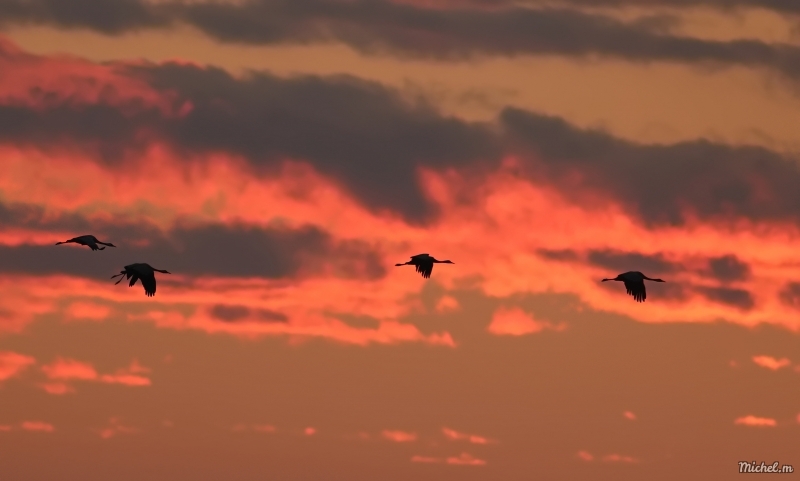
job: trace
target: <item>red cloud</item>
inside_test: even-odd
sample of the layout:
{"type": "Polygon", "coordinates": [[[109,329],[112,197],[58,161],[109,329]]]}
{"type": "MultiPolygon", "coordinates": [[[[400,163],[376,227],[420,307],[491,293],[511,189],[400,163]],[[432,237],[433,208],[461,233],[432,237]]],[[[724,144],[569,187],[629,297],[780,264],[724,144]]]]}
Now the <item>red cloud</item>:
{"type": "Polygon", "coordinates": [[[791,361],[787,358],[776,359],[776,358],[769,356],[753,356],[752,359],[754,363],[762,367],[773,370],[777,370],[791,365],[791,361]]]}
{"type": "Polygon", "coordinates": [[[41,367],[48,378],[56,380],[96,380],[99,374],[91,364],[71,359],[58,358],[50,364],[41,367]]]}
{"type": "Polygon", "coordinates": [[[49,394],[56,395],[62,395],[75,392],[75,389],[67,384],[62,382],[49,382],[47,383],[41,383],[40,386],[43,390],[49,394]]]}
{"type": "MultiPolygon", "coordinates": [[[[91,364],[71,359],[57,358],[53,363],[41,367],[49,379],[62,381],[67,380],[96,381],[112,384],[120,384],[130,386],[148,386],[152,383],[149,378],[138,374],[149,371],[149,369],[142,366],[134,359],[129,367],[120,369],[115,374],[99,374],[91,364]]],[[[60,383],[49,383],[41,386],[50,394],[63,394],[73,389],[60,383]]]]}
{"type": "Polygon", "coordinates": [[[18,375],[30,366],[36,362],[35,358],[14,352],[8,351],[0,351],[0,382],[7,380],[18,375]]]}
{"type": "Polygon", "coordinates": [[[381,434],[386,439],[392,441],[401,443],[404,442],[414,442],[417,438],[417,434],[413,433],[396,430],[383,430],[381,434]]]}
{"type": "Polygon", "coordinates": [[[446,464],[459,465],[482,466],[487,464],[486,460],[479,459],[472,456],[465,452],[463,452],[458,456],[454,456],[446,458],[446,464]]]}
{"type": "Polygon", "coordinates": [[[303,430],[305,435],[310,436],[314,435],[318,431],[314,428],[312,427],[308,427],[303,430]]]}
{"type": "Polygon", "coordinates": [[[81,320],[98,321],[103,321],[109,316],[111,309],[107,306],[86,302],[74,302],[65,310],[65,319],[69,321],[81,320]]]}
{"type": "Polygon", "coordinates": [[[418,463],[438,463],[443,462],[441,458],[432,457],[417,455],[415,455],[411,457],[411,462],[418,463]]]}
{"type": "Polygon", "coordinates": [[[0,81],[0,90],[6,103],[22,103],[37,109],[43,109],[56,103],[67,102],[74,106],[103,104],[116,107],[128,112],[140,109],[146,106],[156,106],[164,115],[173,116],[178,115],[182,106],[176,110],[172,97],[156,91],[142,80],[136,79],[122,73],[119,65],[101,65],[74,57],[62,56],[45,57],[25,53],[6,38],[1,38],[0,71],[5,72],[0,81]],[[31,92],[30,86],[37,86],[39,96],[31,92]]]}
{"type": "Polygon", "coordinates": [[[637,418],[637,417],[633,412],[629,411],[625,411],[623,414],[624,417],[630,420],[636,420],[637,418]]]}
{"type": "Polygon", "coordinates": [[[632,463],[639,462],[635,458],[628,456],[621,455],[617,454],[610,454],[603,457],[603,461],[608,462],[617,462],[632,463]]]}
{"type": "Polygon", "coordinates": [[[140,429],[128,426],[123,425],[119,419],[115,417],[109,418],[109,425],[101,430],[97,431],[100,437],[104,439],[108,439],[116,436],[120,434],[131,434],[136,433],[140,431],[140,429]]]}
{"type": "Polygon", "coordinates": [[[439,299],[436,305],[436,312],[449,312],[458,310],[460,307],[458,300],[453,297],[445,295],[439,299]]]}
{"type": "Polygon", "coordinates": [[[497,335],[507,335],[520,336],[539,332],[545,329],[560,330],[564,329],[565,325],[553,325],[547,322],[534,320],[532,316],[526,313],[520,308],[510,308],[500,307],[495,311],[490,324],[487,329],[491,333],[497,335]]]}
{"type": "Polygon", "coordinates": [[[478,444],[487,444],[491,442],[496,442],[484,437],[472,434],[468,434],[459,432],[455,430],[443,427],[442,431],[445,436],[446,437],[451,440],[465,440],[471,443],[478,444]]]}
{"type": "MultiPolygon", "coordinates": [[[[187,218],[256,225],[283,218],[288,227],[323,226],[335,239],[359,239],[371,245],[380,245],[387,267],[409,255],[409,245],[424,245],[426,250],[444,253],[457,263],[453,268],[436,270],[434,281],[452,290],[464,279],[474,279],[476,289],[488,296],[502,298],[528,293],[562,293],[574,295],[586,308],[620,314],[642,322],[704,322],[722,319],[748,327],[776,320],[791,330],[800,328],[794,308],[778,301],[783,285],[800,275],[790,261],[797,255],[790,239],[800,235],[798,227],[742,221],[733,232],[728,225],[690,220],[685,226],[647,227],[620,204],[593,192],[580,199],[565,195],[550,184],[518,175],[518,160],[509,156],[501,166],[478,177],[455,170],[419,169],[422,188],[441,213],[436,223],[422,229],[395,216],[378,213],[360,204],[335,178],[325,176],[300,159],[286,162],[256,179],[238,156],[221,152],[188,154],[196,168],[187,176],[185,156],[163,141],[135,140],[144,151],[121,169],[72,150],[0,145],[0,185],[5,201],[41,207],[53,218],[79,213],[88,219],[142,219],[166,230],[187,218]],[[638,239],[637,248],[642,255],[660,254],[677,262],[727,252],[752,266],[751,276],[739,284],[753,296],[757,308],[750,310],[715,302],[691,291],[681,298],[660,297],[653,293],[645,304],[632,303],[622,290],[611,291],[597,280],[615,273],[589,265],[549,259],[537,254],[540,249],[608,250],[626,246],[631,238],[638,239]],[[145,199],[158,215],[140,212],[145,199]],[[27,189],[28,185],[47,185],[48,189],[27,189]],[[115,192],[113,202],[108,200],[109,188],[115,192]],[[482,215],[468,215],[478,206],[482,215]],[[537,233],[525,228],[535,222],[537,233]]],[[[452,347],[456,344],[448,332],[427,333],[398,320],[410,313],[424,282],[404,270],[394,269],[383,280],[343,280],[324,275],[277,280],[174,276],[164,282],[163,301],[142,319],[162,327],[248,336],[320,337],[351,344],[418,342],[452,347]],[[290,318],[287,323],[219,323],[200,309],[186,316],[176,306],[209,307],[221,301],[255,309],[278,309],[290,318]],[[329,311],[371,316],[381,322],[377,328],[359,329],[329,317],[329,311]]],[[[0,70],[9,74],[0,79],[0,96],[9,102],[42,109],[55,100],[79,106],[100,104],[123,110],[153,108],[168,116],[184,116],[192,106],[176,103],[173,95],[156,90],[137,77],[128,76],[120,64],[99,64],[68,57],[46,58],[11,49],[0,60],[0,70]]],[[[79,292],[99,297],[98,306],[141,302],[141,292],[134,289],[111,289],[108,283],[66,276],[0,275],[0,310],[10,313],[0,324],[3,331],[18,331],[39,314],[89,311],[84,307],[61,307],[79,292]]],[[[496,313],[489,332],[519,336],[549,328],[521,311],[507,308],[496,313]]],[[[0,232],[0,244],[41,243],[42,232],[17,227],[0,232]]],[[[708,284],[702,273],[676,271],[669,283],[708,284]]]]}
{"type": "Polygon", "coordinates": [[[55,428],[52,424],[40,421],[25,421],[20,424],[21,429],[28,431],[39,432],[45,432],[50,433],[55,431],[55,428]]]}
{"type": "Polygon", "coordinates": [[[240,423],[234,426],[232,430],[237,432],[248,431],[248,430],[256,432],[265,433],[272,433],[277,431],[276,427],[272,425],[266,424],[256,424],[248,425],[240,423]]]}
{"type": "Polygon", "coordinates": [[[579,458],[584,461],[591,461],[595,458],[594,457],[591,453],[582,450],[577,453],[578,458],[579,458]]]}
{"type": "Polygon", "coordinates": [[[148,386],[151,384],[151,380],[144,376],[138,375],[141,373],[146,373],[151,372],[149,368],[144,367],[139,364],[138,360],[134,359],[131,363],[129,367],[118,370],[115,374],[109,374],[101,376],[100,379],[103,382],[115,384],[121,384],[129,386],[148,386]]]}
{"type": "Polygon", "coordinates": [[[734,422],[734,424],[741,425],[752,426],[769,427],[773,427],[777,425],[776,420],[771,418],[758,417],[751,415],[741,417],[737,418],[734,422]]]}

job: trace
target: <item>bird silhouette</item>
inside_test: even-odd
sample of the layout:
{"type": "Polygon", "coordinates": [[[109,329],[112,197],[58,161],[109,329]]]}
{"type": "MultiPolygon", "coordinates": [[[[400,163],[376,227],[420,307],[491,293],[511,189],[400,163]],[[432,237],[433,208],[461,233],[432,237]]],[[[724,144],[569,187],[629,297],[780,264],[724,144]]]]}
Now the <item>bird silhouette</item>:
{"type": "Polygon", "coordinates": [[[411,257],[409,262],[395,264],[396,266],[413,265],[416,267],[416,271],[421,274],[424,278],[430,278],[434,263],[444,263],[455,264],[449,260],[438,260],[426,253],[422,253],[411,257]]]}
{"type": "Polygon", "coordinates": [[[99,241],[95,236],[91,235],[83,235],[62,242],[58,242],[54,245],[58,245],[68,243],[76,243],[82,245],[88,246],[92,251],[99,250],[104,250],[106,247],[98,247],[98,244],[101,244],[105,246],[116,247],[113,243],[107,243],[99,241]]]}
{"type": "Polygon", "coordinates": [[[631,294],[637,302],[644,302],[646,298],[646,292],[644,280],[648,280],[658,282],[667,282],[657,278],[650,278],[638,271],[630,271],[618,275],[616,278],[610,279],[606,278],[601,281],[622,281],[625,285],[627,294],[631,294]]]}
{"type": "Polygon", "coordinates": [[[123,279],[123,275],[130,279],[129,287],[133,286],[137,280],[141,280],[141,283],[144,288],[146,296],[151,297],[155,295],[156,289],[156,281],[154,273],[159,272],[167,274],[172,274],[166,270],[156,269],[145,263],[136,263],[125,266],[123,270],[110,278],[121,277],[115,284],[119,284],[123,279]]]}

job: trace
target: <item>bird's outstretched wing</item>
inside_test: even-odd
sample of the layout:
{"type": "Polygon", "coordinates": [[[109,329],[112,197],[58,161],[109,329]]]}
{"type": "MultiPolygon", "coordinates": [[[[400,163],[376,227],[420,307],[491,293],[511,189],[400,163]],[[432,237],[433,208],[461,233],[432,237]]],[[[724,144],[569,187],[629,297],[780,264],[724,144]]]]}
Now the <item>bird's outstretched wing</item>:
{"type": "Polygon", "coordinates": [[[416,264],[416,271],[421,274],[423,278],[430,278],[432,272],[433,266],[433,262],[427,262],[421,263],[416,264]]]}
{"type": "Polygon", "coordinates": [[[626,288],[626,292],[630,295],[634,297],[637,302],[644,302],[646,298],[646,289],[643,281],[635,282],[627,281],[623,281],[626,288]]]}
{"type": "Polygon", "coordinates": [[[425,253],[421,253],[423,254],[419,254],[412,256],[411,257],[412,260],[425,257],[429,257],[429,254],[425,253]]]}
{"type": "Polygon", "coordinates": [[[154,274],[146,275],[141,276],[141,282],[144,288],[146,295],[150,297],[154,296],[156,291],[156,280],[154,274]]]}
{"type": "Polygon", "coordinates": [[[129,286],[129,287],[133,287],[139,278],[139,276],[135,273],[129,273],[131,272],[127,273],[127,277],[130,279],[129,286]]]}

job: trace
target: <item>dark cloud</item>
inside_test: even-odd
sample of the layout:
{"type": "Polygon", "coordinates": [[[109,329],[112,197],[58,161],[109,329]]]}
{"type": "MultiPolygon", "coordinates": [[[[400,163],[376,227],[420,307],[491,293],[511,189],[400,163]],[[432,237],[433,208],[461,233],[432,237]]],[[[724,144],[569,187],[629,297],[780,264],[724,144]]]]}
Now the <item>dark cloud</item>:
{"type": "Polygon", "coordinates": [[[441,116],[430,106],[405,102],[398,93],[376,84],[345,76],[323,78],[310,76],[285,79],[261,73],[238,79],[219,69],[202,69],[171,64],[162,67],[132,68],[131,74],[146,77],[156,88],[177,91],[195,107],[182,119],[163,117],[158,110],[135,105],[125,111],[105,105],[75,106],[65,102],[44,110],[0,105],[0,125],[9,126],[0,130],[0,140],[45,147],[61,140],[67,145],[86,148],[110,162],[119,162],[143,143],[132,139],[165,137],[178,149],[198,151],[227,151],[248,157],[254,167],[267,171],[285,158],[309,160],[319,171],[335,178],[362,200],[366,206],[379,210],[390,208],[406,215],[409,220],[428,219],[434,212],[417,185],[417,166],[443,167],[499,158],[500,146],[487,127],[441,116]]]}
{"type": "MultiPolygon", "coordinates": [[[[130,0],[111,2],[99,0],[0,0],[0,17],[5,24],[42,24],[76,28],[89,28],[108,33],[119,33],[180,23],[191,25],[220,41],[262,45],[288,43],[343,42],[363,53],[460,60],[480,55],[552,54],[579,57],[598,55],[633,61],[713,62],[721,64],[769,67],[795,78],[800,72],[800,48],[786,44],[774,45],[753,40],[715,41],[671,35],[665,32],[674,20],[663,16],[647,17],[628,22],[566,8],[529,8],[511,5],[500,6],[495,2],[495,8],[475,8],[474,2],[446,8],[429,8],[382,0],[254,0],[239,3],[205,2],[155,4],[130,0]]],[[[715,5],[746,4],[742,1],[710,0],[715,5]]],[[[607,5],[628,4],[624,1],[605,0],[607,5]]],[[[597,4],[588,0],[574,0],[575,3],[597,4]]],[[[773,7],[789,3],[774,0],[773,7]]],[[[794,11],[798,7],[780,7],[794,11]]]]}
{"type": "Polygon", "coordinates": [[[168,17],[143,1],[135,0],[115,0],[111,1],[101,0],[0,0],[0,25],[17,24],[49,25],[66,28],[87,28],[108,34],[116,34],[145,28],[166,26],[170,21],[168,17]]]}
{"type": "Polygon", "coordinates": [[[744,310],[748,310],[753,308],[755,304],[754,300],[750,292],[745,290],[739,289],[720,287],[710,287],[698,286],[694,289],[708,299],[712,301],[730,305],[744,310]]]}
{"type": "MultiPolygon", "coordinates": [[[[800,3],[790,0],[560,0],[561,4],[578,6],[599,7],[628,7],[632,6],[645,7],[661,6],[682,8],[689,7],[709,7],[727,10],[743,8],[757,8],[792,14],[800,13],[800,3]]],[[[485,0],[486,3],[498,6],[512,4],[511,0],[485,0]]]]}
{"type": "Polygon", "coordinates": [[[574,250],[566,249],[551,250],[542,248],[537,250],[537,254],[540,256],[550,260],[561,261],[574,261],[579,259],[581,257],[574,250]]]}
{"type": "Polygon", "coordinates": [[[541,115],[509,107],[501,113],[500,120],[506,134],[507,145],[512,148],[530,152],[538,161],[535,167],[537,176],[545,175],[579,197],[583,189],[606,191],[649,224],[682,224],[687,208],[702,218],[724,218],[742,216],[754,219],[771,220],[791,218],[800,221],[800,191],[795,187],[800,181],[800,171],[796,160],[759,147],[733,147],[700,140],[669,145],[645,145],[621,140],[601,131],[579,129],[558,118],[541,115]],[[767,186],[770,196],[763,196],[763,186],[767,186]],[[575,181],[575,173],[580,173],[580,181],[575,181]]]}
{"type": "Polygon", "coordinates": [[[750,277],[751,271],[749,264],[742,262],[734,255],[727,255],[721,257],[713,258],[708,260],[708,269],[710,274],[722,282],[726,282],[744,280],[750,277]]]}
{"type": "MultiPolygon", "coordinates": [[[[315,227],[304,227],[297,229],[248,227],[237,225],[210,225],[178,227],[165,233],[152,226],[128,223],[112,224],[97,222],[91,230],[86,219],[75,216],[38,222],[34,214],[16,225],[35,226],[44,230],[56,225],[65,229],[74,224],[75,235],[93,233],[102,240],[114,243],[117,247],[94,252],[83,246],[63,245],[43,245],[0,246],[0,272],[15,272],[33,274],[65,273],[100,278],[116,273],[125,265],[136,262],[146,262],[156,267],[180,274],[243,277],[282,278],[323,273],[342,278],[378,279],[386,274],[386,267],[382,264],[380,255],[368,245],[359,241],[336,241],[327,233],[315,227]]],[[[20,212],[36,212],[36,209],[4,206],[0,211],[0,216],[19,221],[20,212]]],[[[52,239],[54,243],[64,239],[52,239]]]]}
{"type": "Polygon", "coordinates": [[[377,84],[346,76],[324,78],[309,76],[284,79],[264,74],[254,74],[242,80],[233,78],[222,70],[189,68],[171,65],[147,70],[145,74],[155,87],[184,93],[195,107],[185,120],[165,125],[165,132],[180,145],[206,150],[221,149],[243,154],[259,166],[286,157],[308,159],[322,172],[340,180],[371,207],[397,209],[411,217],[421,217],[430,213],[430,207],[417,187],[416,166],[442,167],[496,158],[500,151],[497,142],[486,127],[440,116],[430,105],[406,103],[398,94],[377,84]]]}
{"type": "Polygon", "coordinates": [[[254,311],[246,306],[236,305],[223,305],[214,305],[209,311],[212,316],[221,321],[233,323],[244,319],[253,314],[255,319],[265,322],[288,322],[288,317],[282,313],[261,309],[254,311]]]}
{"type": "Polygon", "coordinates": [[[592,264],[611,270],[615,275],[621,273],[629,271],[640,271],[650,277],[672,272],[676,269],[674,266],[659,255],[645,255],[634,252],[604,251],[590,251],[588,255],[588,261],[592,264]]]}
{"type": "Polygon", "coordinates": [[[22,144],[41,149],[86,149],[110,165],[118,165],[154,140],[165,141],[181,154],[222,151],[244,156],[256,172],[268,175],[285,159],[303,159],[350,191],[368,208],[378,212],[388,209],[403,215],[410,223],[434,220],[437,211],[418,185],[417,167],[456,168],[477,172],[494,167],[508,153],[527,160],[521,172],[560,186],[579,202],[583,192],[604,192],[647,224],[682,224],[688,212],[703,219],[726,220],[739,217],[762,220],[800,221],[800,170],[795,158],[758,147],[734,147],[700,140],[669,145],[643,145],[616,138],[603,131],[579,129],[561,119],[513,108],[503,109],[496,124],[472,123],[439,114],[430,104],[406,102],[398,92],[375,83],[344,76],[280,78],[260,72],[239,79],[219,69],[169,64],[129,67],[122,71],[151,83],[155,88],[174,93],[176,106],[190,101],[194,108],[183,117],[165,116],[159,111],[136,103],[123,108],[104,105],[79,106],[68,100],[46,102],[46,109],[0,104],[0,142],[22,144]]]}
{"type": "Polygon", "coordinates": [[[785,304],[800,310],[800,282],[790,282],[785,285],[779,294],[779,299],[785,304]]]}

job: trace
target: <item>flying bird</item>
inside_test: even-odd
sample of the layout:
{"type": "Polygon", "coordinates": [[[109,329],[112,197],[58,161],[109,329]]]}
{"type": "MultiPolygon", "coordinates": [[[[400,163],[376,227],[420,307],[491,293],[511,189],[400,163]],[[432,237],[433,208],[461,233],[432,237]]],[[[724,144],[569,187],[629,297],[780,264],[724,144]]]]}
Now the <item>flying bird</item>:
{"type": "Polygon", "coordinates": [[[104,250],[106,247],[98,247],[98,243],[105,246],[116,247],[114,244],[99,241],[95,236],[91,235],[83,235],[62,242],[58,242],[54,245],[58,245],[68,243],[75,243],[87,246],[91,248],[91,250],[104,250]]]}
{"type": "Polygon", "coordinates": [[[650,278],[638,271],[630,271],[618,275],[616,278],[610,279],[606,278],[601,281],[622,281],[625,285],[627,294],[631,294],[637,302],[644,302],[646,298],[646,292],[644,280],[648,280],[658,282],[667,282],[657,278],[656,279],[650,278]]]}
{"type": "Polygon", "coordinates": [[[408,262],[395,264],[396,266],[413,265],[416,267],[416,271],[421,274],[424,278],[430,278],[434,263],[444,263],[455,264],[449,260],[438,260],[426,253],[412,256],[408,262]]]}
{"type": "Polygon", "coordinates": [[[141,283],[144,288],[146,296],[151,297],[155,295],[156,289],[156,281],[154,273],[159,272],[167,274],[172,274],[166,270],[156,269],[145,263],[136,263],[123,267],[125,268],[119,273],[110,278],[121,277],[115,284],[119,284],[123,279],[123,275],[130,279],[129,287],[133,287],[137,280],[141,280],[141,283]]]}

